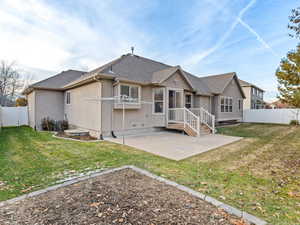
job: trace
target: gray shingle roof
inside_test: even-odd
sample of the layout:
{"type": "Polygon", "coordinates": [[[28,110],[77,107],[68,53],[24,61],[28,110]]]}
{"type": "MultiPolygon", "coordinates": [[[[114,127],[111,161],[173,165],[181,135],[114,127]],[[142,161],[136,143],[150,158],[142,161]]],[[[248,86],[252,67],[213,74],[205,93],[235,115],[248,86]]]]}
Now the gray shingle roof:
{"type": "MultiPolygon", "coordinates": [[[[80,78],[74,82],[79,82],[83,78],[85,79],[92,76],[96,74],[101,74],[110,75],[117,78],[139,82],[146,83],[157,83],[157,81],[163,80],[166,76],[170,75],[170,72],[178,70],[179,66],[172,66],[159,62],[150,59],[135,55],[130,54],[126,54],[115,60],[88,73],[81,78],[80,78]]],[[[182,70],[185,74],[187,79],[188,79],[195,90],[200,94],[207,95],[211,95],[210,89],[197,77],[183,70],[182,70]]]]}
{"type": "Polygon", "coordinates": [[[37,88],[41,88],[58,89],[62,88],[67,84],[77,79],[82,76],[85,72],[81,71],[73,70],[67,70],[41,81],[35,83],[29,86],[30,87],[37,88]]]}
{"type": "Polygon", "coordinates": [[[262,91],[264,91],[264,90],[251,83],[244,81],[239,79],[239,81],[242,87],[254,87],[262,91]]]}
{"type": "Polygon", "coordinates": [[[221,94],[224,90],[224,89],[227,85],[233,78],[235,75],[235,73],[225,73],[227,74],[213,75],[209,76],[201,77],[200,78],[209,88],[213,93],[217,94],[221,94]]]}
{"type": "Polygon", "coordinates": [[[235,73],[230,73],[204,77],[198,77],[181,69],[180,66],[172,66],[146,58],[139,56],[130,54],[126,54],[108,63],[89,72],[87,72],[72,70],[64,71],[54,76],[42,81],[36,83],[30,86],[31,88],[37,87],[57,89],[62,89],[86,80],[96,75],[104,75],[113,79],[121,79],[148,84],[161,82],[178,70],[180,70],[197,94],[206,95],[218,94],[222,93],[225,87],[228,83],[235,75],[235,73]]]}
{"type": "Polygon", "coordinates": [[[172,74],[176,72],[179,68],[180,67],[174,66],[176,67],[171,67],[161,70],[157,71],[152,74],[152,83],[160,83],[165,80],[172,74]]]}

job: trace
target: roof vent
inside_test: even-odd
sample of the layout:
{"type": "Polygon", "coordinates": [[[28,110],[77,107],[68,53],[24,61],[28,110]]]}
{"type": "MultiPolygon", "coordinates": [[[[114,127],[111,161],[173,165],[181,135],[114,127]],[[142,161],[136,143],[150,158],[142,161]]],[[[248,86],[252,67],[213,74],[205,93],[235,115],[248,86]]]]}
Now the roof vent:
{"type": "Polygon", "coordinates": [[[131,49],[131,55],[134,55],[134,46],[132,46],[131,49]]]}

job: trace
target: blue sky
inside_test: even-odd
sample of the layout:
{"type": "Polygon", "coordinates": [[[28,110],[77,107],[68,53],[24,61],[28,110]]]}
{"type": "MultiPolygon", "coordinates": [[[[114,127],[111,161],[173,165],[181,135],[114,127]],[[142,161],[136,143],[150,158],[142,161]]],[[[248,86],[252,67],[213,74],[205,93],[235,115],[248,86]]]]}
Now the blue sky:
{"type": "Polygon", "coordinates": [[[71,69],[90,70],[121,55],[129,52],[131,46],[135,46],[135,54],[147,57],[173,65],[180,65],[185,69],[198,76],[223,73],[235,71],[241,79],[254,83],[266,90],[265,99],[270,101],[276,97],[277,84],[274,73],[279,64],[281,58],[285,56],[288,51],[295,48],[297,41],[288,36],[287,24],[291,9],[300,7],[299,0],[193,0],[186,1],[166,0],[162,1],[130,0],[88,0],[0,0],[0,58],[9,61],[15,60],[24,73],[29,74],[34,81],[40,80],[63,70],[71,69]]]}

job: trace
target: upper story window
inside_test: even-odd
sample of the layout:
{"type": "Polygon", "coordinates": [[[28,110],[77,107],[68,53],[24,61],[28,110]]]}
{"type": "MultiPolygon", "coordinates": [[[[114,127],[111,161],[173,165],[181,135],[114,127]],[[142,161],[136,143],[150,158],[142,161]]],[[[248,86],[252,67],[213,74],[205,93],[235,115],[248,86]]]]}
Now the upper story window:
{"type": "Polygon", "coordinates": [[[260,91],[259,94],[259,96],[262,100],[263,98],[263,91],[260,91]]]}
{"type": "Polygon", "coordinates": [[[256,90],[253,86],[252,88],[252,95],[255,95],[255,90],[256,90]]]}
{"type": "Polygon", "coordinates": [[[66,92],[66,104],[71,104],[71,93],[70,92],[66,92]]]}
{"type": "Polygon", "coordinates": [[[153,98],[154,108],[153,113],[158,114],[163,114],[164,112],[164,103],[165,95],[164,88],[154,88],[153,91],[153,98]]]}
{"type": "Polygon", "coordinates": [[[133,85],[121,84],[120,87],[120,96],[122,100],[123,101],[127,102],[131,102],[138,103],[140,98],[140,95],[139,86],[133,85]]]}
{"type": "Polygon", "coordinates": [[[221,97],[221,112],[232,112],[233,110],[233,101],[232,97],[222,96],[221,97]]]}
{"type": "Polygon", "coordinates": [[[185,107],[189,109],[190,108],[192,108],[192,95],[190,94],[186,94],[185,97],[185,107]]]}

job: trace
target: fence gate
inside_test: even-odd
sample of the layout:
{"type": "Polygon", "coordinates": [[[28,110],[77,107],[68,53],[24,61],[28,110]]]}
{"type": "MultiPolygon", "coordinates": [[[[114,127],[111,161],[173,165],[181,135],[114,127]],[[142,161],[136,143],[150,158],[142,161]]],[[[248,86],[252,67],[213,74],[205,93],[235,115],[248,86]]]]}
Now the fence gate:
{"type": "Polygon", "coordinates": [[[0,127],[15,126],[28,125],[28,108],[26,107],[0,107],[0,127]]]}

